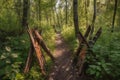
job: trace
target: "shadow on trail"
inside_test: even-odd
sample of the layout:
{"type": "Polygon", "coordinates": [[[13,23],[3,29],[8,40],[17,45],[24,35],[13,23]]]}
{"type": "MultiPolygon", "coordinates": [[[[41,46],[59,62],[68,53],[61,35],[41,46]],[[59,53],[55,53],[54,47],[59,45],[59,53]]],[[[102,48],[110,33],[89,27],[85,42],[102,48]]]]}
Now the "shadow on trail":
{"type": "Polygon", "coordinates": [[[49,76],[49,79],[47,80],[74,80],[73,73],[72,62],[71,57],[72,53],[69,49],[67,44],[64,42],[63,38],[60,33],[57,33],[56,36],[55,45],[56,43],[56,48],[54,52],[54,55],[56,59],[56,61],[55,65],[54,65],[52,70],[49,76]]]}

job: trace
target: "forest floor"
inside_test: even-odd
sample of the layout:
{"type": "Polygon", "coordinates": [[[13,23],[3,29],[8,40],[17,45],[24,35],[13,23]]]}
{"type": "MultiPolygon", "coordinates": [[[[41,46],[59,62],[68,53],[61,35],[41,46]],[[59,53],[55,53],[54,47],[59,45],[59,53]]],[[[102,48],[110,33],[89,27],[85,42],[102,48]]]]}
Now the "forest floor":
{"type": "Polygon", "coordinates": [[[70,50],[68,46],[65,42],[63,38],[60,33],[57,33],[56,36],[55,40],[56,48],[54,52],[54,55],[56,59],[55,65],[53,67],[51,72],[49,76],[49,79],[47,80],[74,80],[72,75],[73,73],[72,65],[71,62],[72,64],[71,56],[72,52],[70,50]]]}

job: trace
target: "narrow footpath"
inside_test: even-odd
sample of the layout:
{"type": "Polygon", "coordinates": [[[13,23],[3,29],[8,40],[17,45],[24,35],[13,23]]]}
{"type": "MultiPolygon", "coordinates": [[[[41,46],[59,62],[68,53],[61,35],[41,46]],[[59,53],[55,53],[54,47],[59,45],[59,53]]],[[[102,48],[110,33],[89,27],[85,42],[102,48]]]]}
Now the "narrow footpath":
{"type": "Polygon", "coordinates": [[[56,47],[56,48],[54,52],[54,55],[56,59],[56,61],[55,65],[54,65],[52,70],[49,76],[49,79],[47,80],[74,80],[72,74],[73,76],[73,72],[72,69],[73,71],[71,64],[72,60],[71,62],[71,56],[72,52],[69,50],[68,45],[67,46],[63,39],[60,33],[57,33],[56,36],[56,41],[55,39],[56,43],[55,41],[56,47]]]}

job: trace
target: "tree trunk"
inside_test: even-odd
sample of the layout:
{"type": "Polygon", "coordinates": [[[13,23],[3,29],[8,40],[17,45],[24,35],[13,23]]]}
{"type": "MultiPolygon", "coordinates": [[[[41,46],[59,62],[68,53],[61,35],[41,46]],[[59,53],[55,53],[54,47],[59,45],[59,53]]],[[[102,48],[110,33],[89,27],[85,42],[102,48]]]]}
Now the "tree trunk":
{"type": "Polygon", "coordinates": [[[91,27],[92,25],[91,34],[92,35],[94,31],[94,26],[96,18],[96,0],[94,0],[94,12],[92,22],[91,27]]]}
{"type": "Polygon", "coordinates": [[[68,6],[67,2],[68,4],[67,0],[65,0],[66,7],[65,5],[66,9],[66,12],[65,10],[66,14],[66,26],[68,22],[67,20],[68,18],[67,19],[68,15],[67,12],[68,14],[67,8],[68,8],[67,4],[68,6]]]}
{"type": "Polygon", "coordinates": [[[56,10],[56,7],[55,9],[56,19],[57,23],[57,27],[60,27],[61,23],[60,25],[60,20],[58,14],[56,10]]]}
{"type": "Polygon", "coordinates": [[[44,10],[46,11],[44,11],[46,20],[47,25],[49,25],[49,22],[48,11],[44,10]]]}
{"type": "Polygon", "coordinates": [[[38,11],[38,18],[40,25],[39,25],[41,28],[41,0],[38,0],[38,8],[39,6],[38,11]]]}
{"type": "Polygon", "coordinates": [[[75,32],[76,38],[79,33],[79,29],[78,18],[78,0],[73,0],[73,18],[75,30],[75,32]]]}
{"type": "Polygon", "coordinates": [[[111,32],[115,31],[114,30],[114,26],[116,14],[117,8],[117,0],[115,0],[114,11],[113,17],[112,26],[111,32]]]}
{"type": "MultiPolygon", "coordinates": [[[[116,5],[118,6],[117,12],[118,14],[117,25],[118,26],[120,26],[120,11],[119,13],[120,9],[120,4],[116,5]]],[[[117,2],[120,3],[120,0],[117,2]]],[[[119,30],[120,30],[120,29],[119,28],[119,30]]]]}
{"type": "Polygon", "coordinates": [[[15,0],[15,10],[17,14],[19,20],[21,23],[21,16],[22,8],[21,10],[22,4],[21,0],[17,0],[16,2],[15,0]]]}
{"type": "Polygon", "coordinates": [[[29,0],[23,0],[23,11],[22,22],[22,26],[23,28],[26,27],[26,26],[28,22],[27,23],[28,19],[28,15],[29,5],[29,0]]]}
{"type": "Polygon", "coordinates": [[[88,16],[87,5],[88,3],[87,2],[89,1],[85,0],[85,11],[86,23],[86,29],[88,26],[88,16]]]}

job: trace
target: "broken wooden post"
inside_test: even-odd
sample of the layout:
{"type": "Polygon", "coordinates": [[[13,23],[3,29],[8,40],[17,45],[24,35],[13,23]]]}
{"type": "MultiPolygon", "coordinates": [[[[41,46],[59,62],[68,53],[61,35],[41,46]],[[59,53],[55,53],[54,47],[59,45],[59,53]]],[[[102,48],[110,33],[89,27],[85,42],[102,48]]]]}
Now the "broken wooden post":
{"type": "Polygon", "coordinates": [[[88,26],[87,30],[86,31],[84,36],[83,37],[81,33],[79,33],[79,37],[78,35],[79,39],[79,45],[75,53],[75,56],[73,60],[73,64],[76,65],[78,61],[78,58],[82,48],[84,48],[82,47],[86,45],[84,44],[85,42],[88,48],[89,46],[89,45],[87,41],[86,40],[91,30],[91,26],[88,26]],[[80,39],[81,39],[81,40],[80,41],[80,39]]]}
{"type": "Polygon", "coordinates": [[[91,30],[91,26],[89,25],[85,33],[84,38],[87,39],[87,37],[88,37],[91,30]]]}
{"type": "Polygon", "coordinates": [[[34,51],[35,51],[38,62],[43,75],[46,75],[45,70],[45,59],[43,54],[42,54],[40,46],[41,46],[48,55],[52,60],[53,61],[55,61],[55,59],[48,48],[47,47],[44,42],[42,38],[42,37],[37,30],[31,30],[27,25],[28,31],[27,29],[30,38],[31,44],[27,59],[26,64],[24,71],[24,73],[27,73],[29,71],[32,60],[32,56],[34,55],[32,55],[34,51]]]}
{"type": "Polygon", "coordinates": [[[32,43],[35,51],[36,53],[36,54],[39,64],[40,67],[43,75],[46,75],[45,70],[44,66],[45,68],[45,60],[42,53],[41,52],[40,46],[39,45],[37,41],[38,40],[35,40],[32,34],[32,32],[28,27],[28,32],[32,43]]]}
{"type": "Polygon", "coordinates": [[[53,62],[55,59],[50,51],[47,47],[42,38],[42,37],[37,30],[34,30],[34,32],[36,39],[41,46],[47,54],[52,60],[53,62]]]}
{"type": "MultiPolygon", "coordinates": [[[[78,38],[79,40],[80,38],[79,43],[79,45],[76,52],[75,51],[75,55],[73,59],[73,67],[74,67],[76,72],[77,72],[79,76],[82,74],[83,70],[82,70],[85,63],[85,59],[87,51],[87,48],[92,48],[97,40],[101,34],[102,32],[102,28],[100,27],[98,31],[96,33],[94,37],[92,38],[87,42],[87,40],[86,40],[89,35],[90,31],[91,31],[91,27],[89,26],[86,31],[84,36],[83,37],[81,33],[79,33],[78,38]],[[90,42],[91,41],[93,42],[90,42]]],[[[94,55],[92,52],[91,54],[94,56],[94,55]]]]}
{"type": "Polygon", "coordinates": [[[30,69],[30,68],[32,61],[34,49],[32,43],[30,44],[30,48],[27,59],[24,71],[24,73],[27,73],[30,69]]]}
{"type": "Polygon", "coordinates": [[[100,36],[102,32],[102,27],[100,27],[93,38],[91,43],[89,42],[87,43],[89,43],[92,48],[100,36]]]}

